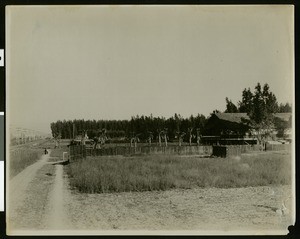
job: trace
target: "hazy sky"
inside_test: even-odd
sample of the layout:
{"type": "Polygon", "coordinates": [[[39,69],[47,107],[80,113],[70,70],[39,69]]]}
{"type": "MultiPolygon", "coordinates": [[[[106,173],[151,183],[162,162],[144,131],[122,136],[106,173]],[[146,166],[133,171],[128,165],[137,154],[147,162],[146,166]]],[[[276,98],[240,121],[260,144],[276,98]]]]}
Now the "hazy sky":
{"type": "Polygon", "coordinates": [[[129,119],[133,115],[149,115],[170,117],[176,112],[185,117],[201,113],[207,116],[215,109],[225,110],[225,97],[229,97],[235,103],[241,99],[242,90],[247,87],[253,89],[257,82],[268,83],[272,92],[276,95],[279,102],[293,102],[293,10],[291,6],[151,6],[49,7],[10,7],[6,8],[7,32],[6,58],[7,76],[7,112],[10,124],[50,132],[50,123],[60,119],[129,119]]]}

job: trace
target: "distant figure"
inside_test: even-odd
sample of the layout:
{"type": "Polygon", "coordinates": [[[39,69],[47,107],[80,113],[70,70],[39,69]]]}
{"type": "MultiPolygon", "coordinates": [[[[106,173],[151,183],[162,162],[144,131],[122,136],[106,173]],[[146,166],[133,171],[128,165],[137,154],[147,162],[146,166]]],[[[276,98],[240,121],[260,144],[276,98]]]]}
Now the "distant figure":
{"type": "Polygon", "coordinates": [[[44,153],[47,154],[48,154],[48,152],[46,148],[45,147],[44,153]]]}

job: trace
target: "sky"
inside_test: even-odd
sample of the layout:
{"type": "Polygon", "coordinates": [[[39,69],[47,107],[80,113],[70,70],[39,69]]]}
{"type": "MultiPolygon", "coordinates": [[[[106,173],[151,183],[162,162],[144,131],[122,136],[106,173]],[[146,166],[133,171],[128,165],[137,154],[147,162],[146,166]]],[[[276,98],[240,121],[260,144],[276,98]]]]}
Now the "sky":
{"type": "Polygon", "coordinates": [[[15,6],[6,8],[6,50],[7,116],[9,124],[50,133],[50,123],[58,120],[89,119],[129,119],[134,115],[148,115],[169,117],[177,113],[185,117],[200,114],[207,116],[216,109],[224,112],[226,96],[236,104],[241,98],[243,89],[250,87],[253,91],[257,82],[269,84],[271,90],[276,96],[279,103],[293,102],[294,64],[293,8],[290,6],[262,5],[260,6],[70,6],[15,6]]]}

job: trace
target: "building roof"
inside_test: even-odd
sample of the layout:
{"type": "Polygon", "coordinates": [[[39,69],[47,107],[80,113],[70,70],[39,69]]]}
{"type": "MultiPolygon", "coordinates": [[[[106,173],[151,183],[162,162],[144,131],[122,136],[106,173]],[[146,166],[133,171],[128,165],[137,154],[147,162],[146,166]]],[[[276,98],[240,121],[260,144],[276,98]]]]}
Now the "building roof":
{"type": "Polygon", "coordinates": [[[219,119],[231,122],[238,123],[242,123],[242,118],[250,120],[249,119],[249,115],[248,117],[247,113],[215,113],[215,114],[219,119]]]}
{"type": "MultiPolygon", "coordinates": [[[[247,113],[215,113],[216,116],[221,120],[237,123],[245,123],[241,120],[244,119],[249,120],[249,115],[248,117],[247,113]]],[[[289,121],[290,117],[291,117],[291,113],[276,113],[275,112],[274,117],[279,118],[285,121],[289,121]]]]}

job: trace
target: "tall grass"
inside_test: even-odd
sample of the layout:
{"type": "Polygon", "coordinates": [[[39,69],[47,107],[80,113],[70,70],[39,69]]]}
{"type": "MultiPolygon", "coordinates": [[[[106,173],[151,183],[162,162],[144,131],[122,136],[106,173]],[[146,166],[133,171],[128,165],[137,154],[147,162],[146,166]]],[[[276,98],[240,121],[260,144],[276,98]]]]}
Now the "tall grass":
{"type": "Polygon", "coordinates": [[[10,164],[9,175],[11,179],[13,177],[22,171],[24,169],[35,162],[40,159],[41,155],[43,154],[43,150],[41,149],[23,148],[21,148],[10,152],[10,164]]]}
{"type": "Polygon", "coordinates": [[[173,188],[216,187],[225,188],[235,187],[258,186],[280,184],[289,184],[291,172],[291,156],[282,154],[261,154],[238,158],[225,159],[219,158],[184,158],[176,156],[156,156],[130,157],[92,157],[74,162],[68,165],[68,170],[71,186],[77,189],[81,192],[94,193],[133,191],[167,190],[173,188]]]}

